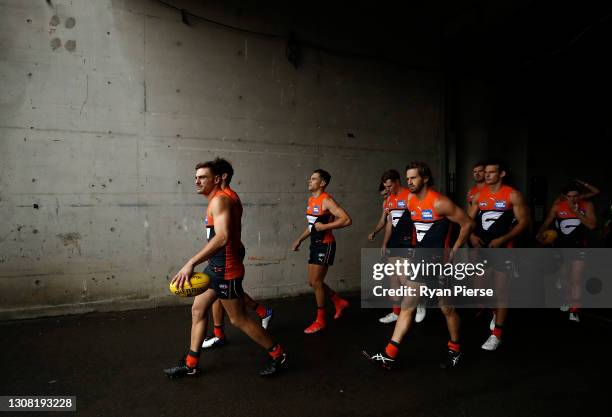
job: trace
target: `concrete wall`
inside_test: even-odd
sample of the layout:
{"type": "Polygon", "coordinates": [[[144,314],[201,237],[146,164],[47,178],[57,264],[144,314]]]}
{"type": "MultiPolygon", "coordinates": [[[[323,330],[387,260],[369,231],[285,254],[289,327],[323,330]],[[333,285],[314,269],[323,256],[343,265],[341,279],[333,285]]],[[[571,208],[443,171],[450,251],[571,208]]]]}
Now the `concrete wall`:
{"type": "MultiPolygon", "coordinates": [[[[53,8],[43,1],[1,0],[0,9],[0,219],[0,318],[17,318],[100,310],[144,307],[185,302],[167,292],[168,279],[205,243],[202,221],[206,203],[193,192],[194,163],[223,155],[235,164],[234,186],[244,201],[243,240],[247,248],[247,290],[256,298],[281,297],[310,291],[306,283],[307,244],[298,254],[286,250],[305,225],[306,178],[319,166],[333,173],[329,190],[354,218],[353,227],[337,232],[338,252],[327,282],[341,291],[358,289],[360,247],[369,246],[365,237],[379,216],[378,179],[384,168],[401,167],[414,158],[429,161],[439,176],[443,157],[443,85],[438,75],[411,71],[389,64],[336,56],[305,47],[301,69],[294,69],[285,58],[285,41],[260,38],[202,23],[185,26],[177,12],[150,0],[53,0],[53,8]]],[[[273,22],[262,16],[237,17],[220,3],[209,9],[196,1],[179,3],[181,7],[257,30],[288,32],[292,23],[277,16],[273,22]]]]}

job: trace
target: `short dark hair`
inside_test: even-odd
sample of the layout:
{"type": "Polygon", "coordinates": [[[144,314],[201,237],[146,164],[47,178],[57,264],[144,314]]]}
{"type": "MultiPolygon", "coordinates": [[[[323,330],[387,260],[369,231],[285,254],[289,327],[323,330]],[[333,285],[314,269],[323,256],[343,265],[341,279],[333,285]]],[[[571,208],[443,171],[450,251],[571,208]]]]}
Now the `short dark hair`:
{"type": "Polygon", "coordinates": [[[576,181],[574,180],[565,184],[561,189],[561,191],[564,195],[572,191],[576,191],[581,194],[585,193],[585,188],[580,184],[576,181]]]}
{"type": "Polygon", "coordinates": [[[328,186],[331,180],[331,176],[330,173],[322,169],[317,169],[312,172],[314,173],[318,173],[325,182],[326,184],[326,186],[328,186]]]}
{"type": "Polygon", "coordinates": [[[208,161],[204,162],[201,162],[197,164],[196,164],[195,168],[196,172],[199,169],[206,168],[210,169],[211,172],[213,176],[219,175],[218,169],[214,161],[208,161]]]}
{"type": "Polygon", "coordinates": [[[379,184],[378,191],[381,192],[386,189],[386,188],[382,182],[379,184]]]}
{"type": "Polygon", "coordinates": [[[389,169],[383,173],[381,177],[381,182],[383,183],[387,181],[387,180],[398,181],[400,180],[400,175],[398,171],[394,169],[389,169]]]}
{"type": "Polygon", "coordinates": [[[500,158],[494,157],[496,158],[492,158],[488,159],[485,163],[485,166],[490,165],[497,165],[500,172],[504,171],[508,174],[509,173],[507,164],[500,158]]]}
{"type": "Polygon", "coordinates": [[[430,167],[426,163],[418,161],[414,161],[407,165],[406,170],[407,171],[411,169],[417,169],[419,176],[430,179],[427,183],[428,186],[434,186],[434,179],[430,167]]]}
{"type": "Polygon", "coordinates": [[[478,162],[473,165],[473,168],[475,168],[479,166],[484,166],[482,167],[486,166],[486,162],[481,160],[481,161],[478,162]]]}
{"type": "Polygon", "coordinates": [[[226,183],[229,185],[232,179],[234,172],[232,164],[224,158],[217,157],[213,162],[216,166],[216,172],[220,175],[227,174],[226,183]]]}

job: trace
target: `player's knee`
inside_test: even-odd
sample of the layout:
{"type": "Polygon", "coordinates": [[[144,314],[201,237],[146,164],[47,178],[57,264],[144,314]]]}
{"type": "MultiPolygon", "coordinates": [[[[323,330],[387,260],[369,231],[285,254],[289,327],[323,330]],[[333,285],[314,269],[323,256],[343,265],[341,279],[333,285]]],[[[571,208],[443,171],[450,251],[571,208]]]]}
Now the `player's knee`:
{"type": "Polygon", "coordinates": [[[314,289],[319,288],[322,284],[323,283],[319,280],[315,279],[311,279],[310,281],[309,279],[309,286],[314,289]]]}
{"type": "Polygon", "coordinates": [[[444,316],[448,317],[453,315],[455,311],[454,307],[450,306],[442,306],[441,308],[441,312],[445,315],[444,316]]]}
{"type": "Polygon", "coordinates": [[[401,308],[400,315],[399,313],[400,317],[411,317],[414,311],[415,311],[415,307],[414,307],[411,305],[406,306],[402,305],[401,308]]]}
{"type": "Polygon", "coordinates": [[[205,312],[203,306],[194,304],[191,309],[192,316],[192,320],[198,320],[204,317],[205,312]]]}
{"type": "Polygon", "coordinates": [[[234,315],[230,316],[230,321],[233,326],[238,328],[241,329],[245,326],[246,322],[246,315],[242,314],[232,314],[234,315]]]}

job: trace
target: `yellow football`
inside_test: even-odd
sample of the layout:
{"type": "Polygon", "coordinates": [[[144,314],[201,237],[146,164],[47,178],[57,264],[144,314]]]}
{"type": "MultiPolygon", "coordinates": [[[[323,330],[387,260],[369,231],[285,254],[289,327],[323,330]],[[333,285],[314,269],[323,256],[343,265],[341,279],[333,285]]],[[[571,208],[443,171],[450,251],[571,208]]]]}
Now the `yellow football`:
{"type": "Polygon", "coordinates": [[[549,229],[548,229],[541,234],[542,243],[546,244],[547,245],[551,245],[557,239],[558,235],[558,234],[555,230],[549,229]]]}
{"type": "Polygon", "coordinates": [[[208,287],[210,283],[210,278],[206,273],[196,272],[191,276],[190,280],[190,284],[186,281],[183,288],[176,287],[174,283],[171,282],[169,286],[170,292],[178,296],[183,297],[193,297],[203,293],[208,287]]]}

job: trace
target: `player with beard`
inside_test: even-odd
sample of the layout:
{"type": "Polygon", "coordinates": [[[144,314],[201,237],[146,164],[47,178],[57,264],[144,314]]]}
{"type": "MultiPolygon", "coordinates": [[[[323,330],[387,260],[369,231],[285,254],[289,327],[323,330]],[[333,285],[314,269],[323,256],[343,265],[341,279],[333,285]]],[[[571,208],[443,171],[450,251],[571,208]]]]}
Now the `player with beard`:
{"type": "MultiPolygon", "coordinates": [[[[413,162],[406,167],[407,186],[412,194],[408,202],[408,207],[416,232],[416,239],[415,250],[418,256],[419,251],[429,253],[428,249],[439,249],[442,253],[450,244],[450,224],[455,223],[460,226],[460,231],[457,239],[451,250],[448,260],[452,260],[455,253],[465,242],[472,231],[474,222],[461,208],[456,205],[447,197],[433,189],[434,181],[431,171],[428,165],[422,162],[413,162]]],[[[399,345],[411,327],[413,314],[420,297],[405,296],[402,302],[400,315],[395,325],[394,332],[385,349],[372,355],[363,350],[363,355],[374,364],[385,369],[392,369],[399,353],[399,345]]],[[[447,345],[447,354],[445,360],[439,365],[444,368],[455,368],[459,363],[462,355],[460,344],[460,319],[455,309],[445,297],[438,297],[438,304],[445,317],[450,338],[447,345]]],[[[418,287],[424,283],[411,282],[402,276],[402,285],[415,288],[418,295],[418,287]]],[[[437,255],[432,260],[442,261],[442,258],[437,255]]],[[[437,285],[430,278],[428,285],[437,285]]]]}

